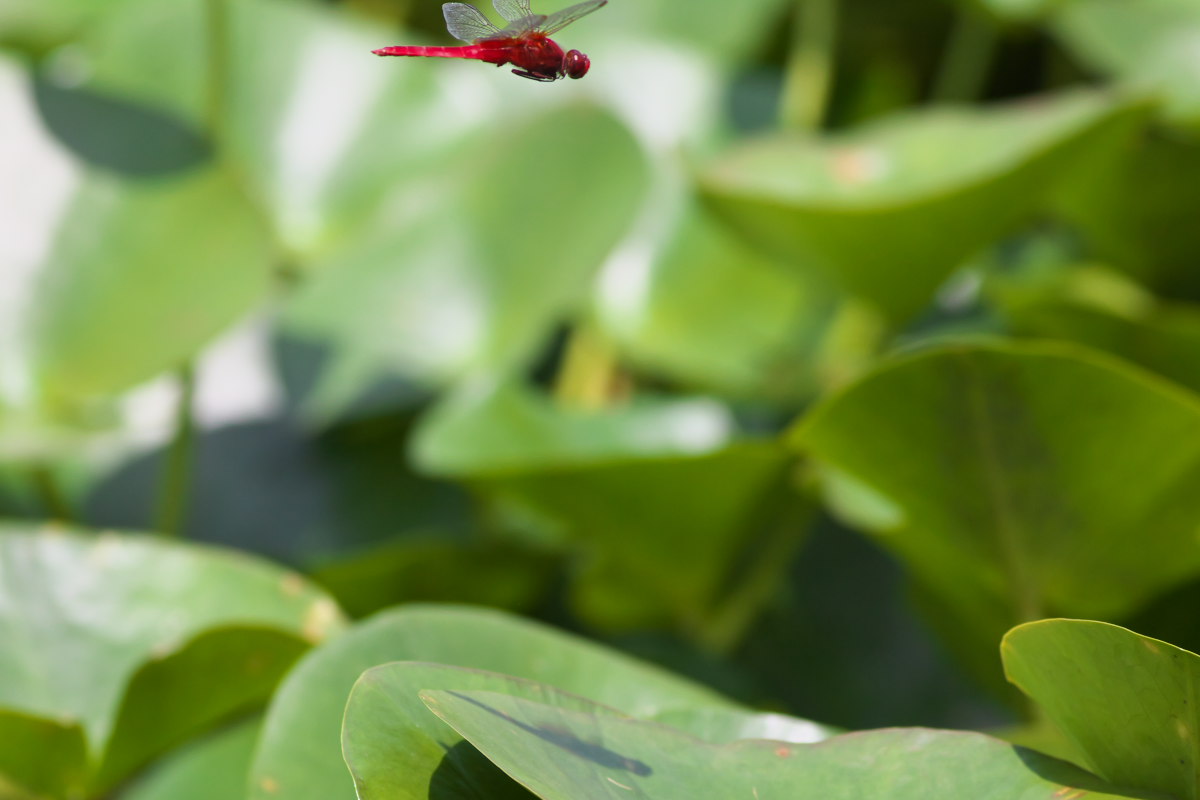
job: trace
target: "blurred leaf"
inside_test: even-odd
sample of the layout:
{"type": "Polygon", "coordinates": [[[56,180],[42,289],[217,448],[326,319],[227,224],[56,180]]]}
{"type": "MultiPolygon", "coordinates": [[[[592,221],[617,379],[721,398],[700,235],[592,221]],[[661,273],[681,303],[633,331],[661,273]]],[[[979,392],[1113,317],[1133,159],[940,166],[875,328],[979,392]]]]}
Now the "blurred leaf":
{"type": "Polygon", "coordinates": [[[688,197],[665,241],[643,258],[633,256],[610,263],[601,277],[596,304],[599,325],[619,346],[624,356],[638,365],[699,387],[743,396],[762,395],[786,399],[816,388],[811,368],[813,351],[833,308],[832,292],[813,276],[789,269],[767,258],[726,231],[712,215],[688,197]]]}
{"type": "Polygon", "coordinates": [[[774,442],[726,443],[730,424],[722,407],[706,401],[642,402],[614,411],[582,412],[552,407],[546,400],[512,385],[491,391],[463,391],[432,411],[414,437],[414,460],[427,470],[463,479],[559,528],[584,555],[574,589],[576,610],[592,623],[616,629],[672,622],[696,634],[713,631],[712,613],[743,549],[768,529],[777,546],[798,542],[806,530],[805,503],[796,498],[786,481],[788,454],[774,442]]]}
{"type": "Polygon", "coordinates": [[[542,345],[550,329],[587,295],[590,279],[631,221],[646,184],[645,164],[630,133],[612,116],[591,106],[577,105],[522,120],[475,141],[436,182],[413,186],[403,205],[380,216],[371,231],[332,257],[323,272],[299,291],[285,315],[284,327],[292,337],[333,341],[339,350],[308,411],[320,417],[337,411],[382,370],[437,384],[475,370],[502,370],[528,361],[542,345]]]}
{"type": "Polygon", "coordinates": [[[1200,753],[1195,734],[1200,727],[1200,712],[1196,708],[1197,688],[1200,684],[1200,656],[1108,623],[1074,620],[1047,620],[1019,626],[1005,636],[1002,651],[1007,677],[1033,699],[1086,757],[1087,764],[1098,774],[1122,785],[1157,791],[1188,800],[1200,797],[1196,782],[1200,753]]]}
{"type": "Polygon", "coordinates": [[[1071,341],[1111,353],[1175,381],[1192,390],[1200,392],[1200,309],[1182,305],[1163,305],[1150,308],[1146,313],[1131,317],[1068,300],[1049,300],[1010,311],[1010,323],[1017,334],[1039,338],[1071,341]]]}
{"type": "Polygon", "coordinates": [[[34,84],[36,101],[46,126],[62,144],[90,165],[130,176],[151,176],[197,168],[212,157],[211,149],[199,130],[155,109],[85,90],[65,88],[40,74],[34,84]]]}
{"type": "MultiPolygon", "coordinates": [[[[252,771],[252,800],[354,800],[354,786],[340,755],[339,740],[343,711],[352,687],[364,670],[392,661],[423,661],[501,672],[549,682],[636,714],[649,715],[664,709],[729,705],[727,701],[702,687],[579,638],[491,610],[416,605],[375,616],[303,659],[287,678],[272,702],[252,771]]],[[[446,753],[438,747],[414,755],[421,761],[425,788],[446,753]]]]}
{"type": "MultiPolygon", "coordinates": [[[[297,576],[235,556],[141,538],[109,536],[94,538],[48,530],[38,533],[12,528],[0,532],[0,601],[0,708],[6,709],[5,722],[38,716],[61,726],[76,722],[86,737],[89,786],[94,790],[110,787],[149,758],[229,714],[267,696],[276,681],[306,645],[320,641],[339,625],[339,612],[332,602],[297,576]]],[[[69,747],[49,751],[58,763],[39,767],[40,774],[70,784],[83,770],[69,747]]],[[[69,790],[54,797],[76,797],[69,790]]]]}
{"type": "Polygon", "coordinates": [[[959,0],[962,2],[980,5],[1000,19],[1014,23],[1026,23],[1040,20],[1066,2],[1072,2],[1076,0],[959,0]]]}
{"type": "MultiPolygon", "coordinates": [[[[1084,793],[1100,798],[1146,796],[1122,792],[1075,766],[977,734],[923,729],[891,729],[837,737],[815,746],[753,739],[719,747],[705,743],[663,726],[615,715],[611,711],[543,686],[537,703],[524,698],[539,686],[516,692],[429,690],[420,693],[424,703],[505,771],[544,800],[586,800],[640,795],[663,798],[780,796],[804,800],[858,800],[865,797],[928,798],[935,787],[939,797],[1035,797],[1084,793]]],[[[348,748],[348,761],[355,764],[363,800],[395,796],[376,790],[405,779],[388,758],[390,748],[363,755],[348,748]]],[[[363,677],[382,684],[364,696],[376,702],[366,709],[378,737],[400,709],[385,668],[363,677]]]]}
{"type": "Polygon", "coordinates": [[[152,770],[121,795],[122,800],[242,800],[245,796],[247,775],[256,741],[261,728],[261,719],[255,718],[218,732],[173,753],[154,766],[152,770]]]}
{"type": "Polygon", "coordinates": [[[121,4],[132,0],[106,0],[102,4],[91,0],[1,0],[0,5],[0,46],[20,48],[40,53],[71,39],[98,22],[121,4]]]}
{"type": "Polygon", "coordinates": [[[732,439],[733,420],[727,409],[713,400],[640,400],[628,407],[592,412],[554,406],[548,398],[520,385],[476,381],[448,395],[424,417],[413,436],[413,458],[418,467],[432,474],[456,477],[475,476],[584,465],[617,459],[701,455],[718,451],[732,439]]]}
{"type": "MultiPolygon", "coordinates": [[[[467,92],[466,86],[435,82],[438,66],[408,59],[402,66],[373,56],[370,51],[396,39],[398,32],[316,4],[281,0],[242,0],[230,4],[230,82],[226,148],[253,195],[265,206],[279,240],[303,269],[310,259],[343,241],[369,219],[384,197],[398,185],[410,185],[417,175],[437,176],[456,154],[464,134],[479,124],[475,114],[462,114],[450,98],[467,92]]],[[[193,121],[203,120],[207,66],[204,0],[138,0],[94,30],[84,43],[90,57],[91,85],[171,111],[193,121]]]]}
{"type": "Polygon", "coordinates": [[[251,209],[230,180],[214,172],[178,180],[134,183],[93,175],[81,186],[64,221],[59,225],[36,301],[39,314],[35,324],[35,369],[50,398],[73,397],[119,392],[186,361],[209,340],[249,310],[266,292],[270,263],[269,247],[251,209]]]}
{"type": "Polygon", "coordinates": [[[59,721],[0,707],[0,740],[5,744],[0,750],[0,795],[7,800],[43,800],[47,798],[73,798],[83,796],[88,779],[88,758],[86,737],[83,728],[72,720],[59,721]]]}
{"type": "Polygon", "coordinates": [[[1191,213],[1195,187],[1200,181],[1200,144],[1148,136],[1116,158],[1094,159],[1064,182],[1058,204],[1069,220],[1079,225],[1090,246],[1106,261],[1134,276],[1138,281],[1172,297],[1200,301],[1200,281],[1194,266],[1200,261],[1200,236],[1191,213]]]}
{"type": "Polygon", "coordinates": [[[832,497],[839,508],[901,558],[938,612],[938,626],[956,631],[961,649],[977,654],[976,669],[994,671],[994,648],[1007,625],[1053,613],[1108,617],[1128,613],[1151,596],[1197,573],[1200,557],[1193,549],[1200,498],[1194,490],[1200,467],[1200,407],[1193,396],[1087,351],[1051,345],[995,346],[952,347],[896,361],[853,385],[805,418],[793,433],[792,442],[835,470],[831,480],[858,485],[858,494],[832,497]]]}
{"type": "Polygon", "coordinates": [[[314,580],[329,590],[349,615],[360,617],[390,606],[408,602],[444,602],[467,603],[526,612],[542,597],[555,573],[556,558],[508,544],[473,543],[460,537],[419,535],[407,537],[319,567],[311,574],[314,580]]]}
{"type": "Polygon", "coordinates": [[[1194,55],[1200,43],[1200,4],[1193,0],[1072,0],[1063,4],[1053,18],[1053,28],[1064,44],[1089,66],[1137,87],[1157,92],[1164,101],[1163,113],[1170,122],[1200,131],[1200,60],[1194,55]]]}
{"type": "Polygon", "coordinates": [[[803,264],[816,259],[845,290],[874,303],[896,321],[906,320],[926,305],[939,285],[966,259],[1038,209],[1048,191],[1078,157],[1115,145],[1144,114],[1144,107],[1092,92],[1076,92],[986,110],[945,108],[909,113],[824,141],[784,135],[751,143],[725,156],[704,173],[702,184],[707,200],[731,225],[759,244],[803,264]]]}

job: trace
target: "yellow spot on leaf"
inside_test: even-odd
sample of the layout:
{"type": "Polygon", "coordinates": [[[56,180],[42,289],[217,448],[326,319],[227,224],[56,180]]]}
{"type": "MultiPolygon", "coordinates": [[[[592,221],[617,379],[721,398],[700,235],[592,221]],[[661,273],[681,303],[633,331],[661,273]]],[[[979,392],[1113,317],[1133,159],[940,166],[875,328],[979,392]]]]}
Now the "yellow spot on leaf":
{"type": "Polygon", "coordinates": [[[264,777],[259,784],[262,790],[270,794],[274,794],[278,792],[280,787],[278,782],[276,779],[269,777],[264,777]]]}
{"type": "Polygon", "coordinates": [[[319,598],[310,605],[305,615],[303,623],[302,634],[306,640],[314,644],[323,641],[339,617],[338,607],[328,598],[319,598]]]}
{"type": "Polygon", "coordinates": [[[633,791],[633,787],[622,784],[610,777],[606,777],[606,780],[620,788],[624,789],[628,791],[633,791]]]}

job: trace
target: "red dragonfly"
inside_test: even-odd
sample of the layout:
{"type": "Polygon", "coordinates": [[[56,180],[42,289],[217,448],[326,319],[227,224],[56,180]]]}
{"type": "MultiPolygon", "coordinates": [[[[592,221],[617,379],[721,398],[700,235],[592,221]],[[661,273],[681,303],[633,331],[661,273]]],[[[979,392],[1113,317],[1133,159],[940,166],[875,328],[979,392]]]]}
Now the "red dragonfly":
{"type": "Polygon", "coordinates": [[[590,69],[590,59],[578,50],[565,51],[548,37],[573,22],[605,5],[609,0],[587,0],[548,16],[532,13],[529,0],[492,0],[496,10],[509,24],[502,29],[493,24],[475,7],[466,3],[454,2],[443,4],[443,11],[449,34],[470,45],[449,47],[401,46],[386,47],[372,51],[379,56],[413,56],[476,59],[499,66],[511,64],[518,68],[511,71],[521,77],[544,82],[552,82],[564,77],[581,79],[590,69]]]}

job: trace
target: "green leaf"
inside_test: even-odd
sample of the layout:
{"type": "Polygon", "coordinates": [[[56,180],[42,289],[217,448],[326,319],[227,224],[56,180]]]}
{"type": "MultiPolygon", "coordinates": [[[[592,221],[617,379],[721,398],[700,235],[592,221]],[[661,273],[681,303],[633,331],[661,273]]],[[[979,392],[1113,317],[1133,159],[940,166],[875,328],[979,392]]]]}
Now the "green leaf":
{"type": "Polygon", "coordinates": [[[158,763],[121,796],[123,800],[240,800],[245,797],[246,778],[261,725],[261,718],[255,718],[218,732],[173,753],[158,763]]]}
{"type": "Polygon", "coordinates": [[[184,362],[264,297],[269,281],[270,249],[252,208],[229,178],[212,171],[162,181],[128,182],[94,173],[85,179],[55,232],[57,245],[47,256],[47,266],[35,300],[38,316],[34,326],[34,369],[49,397],[75,398],[119,392],[184,362]]]}
{"type": "MultiPolygon", "coordinates": [[[[316,4],[266,0],[243,0],[229,4],[229,81],[225,147],[229,158],[271,220],[276,238],[299,267],[356,231],[390,191],[438,168],[470,127],[441,109],[445,93],[434,81],[438,66],[411,60],[402,67],[371,55],[370,51],[397,38],[398,32],[316,4]],[[420,123],[436,119],[436,131],[420,123]]],[[[82,43],[90,68],[89,86],[164,109],[197,123],[204,121],[208,67],[205,35],[207,20],[204,0],[179,0],[169,3],[135,0],[94,28],[82,43]]]]}
{"type": "Polygon", "coordinates": [[[10,709],[0,708],[0,740],[5,744],[0,750],[0,796],[8,800],[41,800],[45,798],[73,798],[84,795],[87,782],[88,762],[87,744],[83,727],[71,720],[58,721],[10,709]]]}
{"type": "Polygon", "coordinates": [[[1078,225],[1093,251],[1108,263],[1132,275],[1136,280],[1170,297],[1200,301],[1200,284],[1194,266],[1200,258],[1200,231],[1192,224],[1191,206],[1195,187],[1200,181],[1200,144],[1161,137],[1148,137],[1116,158],[1094,159],[1065,182],[1055,204],[1068,219],[1078,225]]]}
{"type": "Polygon", "coordinates": [[[39,53],[70,40],[101,20],[118,5],[131,0],[110,0],[102,4],[96,3],[91,0],[4,0],[0,5],[0,46],[22,48],[39,53]]]}
{"type": "Polygon", "coordinates": [[[1047,620],[1018,626],[1004,637],[1002,652],[1007,677],[1035,701],[1085,756],[1087,764],[1098,774],[1119,784],[1168,793],[1183,800],[1200,797],[1196,779],[1200,765],[1200,713],[1196,706],[1200,680],[1200,656],[1108,623],[1074,620],[1047,620]]]}
{"type": "Polygon", "coordinates": [[[710,401],[637,402],[626,408],[589,413],[554,407],[544,398],[512,385],[494,389],[468,387],[431,412],[414,436],[414,459],[426,469],[468,481],[558,530],[562,539],[580,546],[586,558],[574,588],[576,610],[595,624],[625,629],[669,622],[695,635],[715,634],[712,613],[742,551],[766,528],[776,528],[778,547],[794,546],[806,532],[803,504],[785,483],[790,457],[775,441],[725,443],[730,424],[725,409],[710,401]]]}
{"type": "Polygon", "coordinates": [[[1196,130],[1200,124],[1200,65],[1194,55],[1200,33],[1200,5],[1193,0],[1141,0],[1133,4],[1125,0],[1072,0],[1064,4],[1051,21],[1056,34],[1076,56],[1092,67],[1137,87],[1157,93],[1163,99],[1163,113],[1169,121],[1196,130]]]}
{"type": "Polygon", "coordinates": [[[1041,20],[1065,2],[1069,2],[1074,0],[964,0],[981,6],[1000,19],[1014,23],[1026,23],[1041,20]]]}
{"type": "MultiPolygon", "coordinates": [[[[87,783],[94,791],[113,785],[150,758],[238,710],[263,699],[303,649],[325,637],[339,625],[339,612],[330,600],[296,576],[239,556],[139,537],[102,536],[94,538],[51,530],[34,533],[11,527],[0,531],[0,700],[6,726],[27,718],[27,724],[77,725],[86,739],[87,783]]],[[[63,746],[51,752],[55,761],[38,768],[64,785],[77,783],[80,749],[63,746]]],[[[18,782],[28,775],[9,775],[18,782]]],[[[69,791],[52,797],[72,797],[69,791]]]]}
{"type": "Polygon", "coordinates": [[[297,338],[330,343],[334,356],[309,412],[327,416],[354,396],[366,378],[397,373],[433,385],[476,371],[495,372],[524,365],[537,355],[554,326],[586,297],[592,277],[631,222],[646,184],[645,163],[630,132],[608,112],[580,103],[560,110],[533,114],[473,140],[433,181],[412,187],[407,210],[381,215],[361,237],[323,262],[322,273],[303,287],[285,312],[284,328],[297,338]],[[336,383],[346,372],[351,376],[349,389],[336,383]]]}
{"type": "MultiPolygon", "coordinates": [[[[858,800],[865,797],[909,798],[954,797],[1009,799],[1089,794],[1101,798],[1146,796],[1122,792],[1072,765],[977,734],[921,729],[893,729],[845,735],[813,746],[765,740],[746,740],[723,746],[709,745],[665,726],[615,715],[597,705],[588,706],[549,687],[541,687],[540,703],[513,694],[490,691],[428,690],[420,694],[428,706],[512,777],[545,800],[595,800],[625,797],[786,797],[798,800],[858,800]]],[[[382,749],[362,760],[382,776],[389,776],[389,750],[382,749]]],[[[374,791],[373,782],[360,781],[360,798],[391,797],[374,791]]]]}
{"type": "Polygon", "coordinates": [[[833,487],[849,482],[856,493],[834,493],[834,504],[900,558],[977,660],[976,668],[996,673],[993,648],[1010,625],[1049,614],[1117,617],[1200,570],[1200,557],[1193,546],[1200,500],[1194,488],[1200,475],[1200,407],[1192,395],[1086,350],[1050,345],[948,347],[894,361],[829,400],[797,426],[790,440],[832,469],[833,487]]]}
{"type": "Polygon", "coordinates": [[[877,305],[893,319],[903,321],[927,305],[937,287],[967,258],[1021,222],[1042,204],[1048,191],[1079,156],[1116,143],[1144,116],[1144,107],[1093,92],[1074,92],[1016,105],[984,109],[935,109],[901,115],[825,141],[786,135],[753,142],[723,157],[704,173],[702,186],[709,203],[748,238],[794,261],[819,263],[842,288],[877,305]]]}
{"type": "MultiPolygon", "coordinates": [[[[416,606],[379,614],[305,657],[287,678],[272,702],[252,771],[251,796],[255,800],[354,800],[354,785],[341,759],[338,745],[344,707],[355,682],[366,669],[392,661],[413,660],[489,670],[543,681],[589,696],[630,713],[650,715],[668,708],[732,705],[709,690],[579,638],[494,611],[450,607],[416,606]]],[[[423,771],[411,776],[426,786],[446,753],[435,747],[420,753],[423,771]]]]}
{"type": "Polygon", "coordinates": [[[700,388],[749,397],[791,398],[815,390],[818,381],[813,369],[816,346],[835,307],[833,292],[813,274],[792,270],[764,256],[732,233],[690,197],[664,240],[653,251],[617,260],[602,273],[594,302],[596,321],[629,362],[700,388]]]}

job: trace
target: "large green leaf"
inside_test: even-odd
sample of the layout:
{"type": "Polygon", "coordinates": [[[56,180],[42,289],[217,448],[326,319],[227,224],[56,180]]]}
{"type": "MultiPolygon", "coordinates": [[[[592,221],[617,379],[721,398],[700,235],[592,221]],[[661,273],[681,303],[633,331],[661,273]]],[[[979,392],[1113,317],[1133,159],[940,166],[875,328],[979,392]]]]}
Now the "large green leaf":
{"type": "MultiPolygon", "coordinates": [[[[83,779],[95,790],[113,785],[151,757],[239,709],[264,699],[304,648],[323,639],[339,625],[339,612],[330,600],[295,575],[237,556],[143,538],[106,535],[95,538],[52,530],[35,533],[12,527],[0,531],[0,727],[0,739],[30,734],[38,725],[56,738],[75,736],[79,744],[40,751],[44,780],[68,781],[76,790],[83,779]]],[[[8,777],[20,783],[30,775],[20,770],[8,777]]],[[[65,786],[50,797],[74,797],[65,786]]]]}
{"type": "Polygon", "coordinates": [[[1164,102],[1164,113],[1169,120],[1196,130],[1200,125],[1200,64],[1194,53],[1200,32],[1200,4],[1193,0],[1072,0],[1063,4],[1053,19],[1053,27],[1059,38],[1087,64],[1131,84],[1160,94],[1164,102]]]}
{"type": "Polygon", "coordinates": [[[504,386],[492,392],[464,390],[433,411],[416,434],[413,456],[426,469],[466,481],[550,524],[585,553],[575,587],[575,608],[590,621],[617,629],[669,622],[695,635],[712,628],[711,614],[734,571],[741,551],[768,529],[782,542],[795,544],[805,532],[803,505],[787,485],[788,454],[772,441],[727,442],[730,424],[724,409],[710,401],[636,402],[629,407],[601,413],[562,409],[520,387],[504,386]]]}
{"type": "MultiPolygon", "coordinates": [[[[444,109],[444,96],[432,80],[436,67],[413,59],[402,68],[372,56],[370,51],[394,39],[396,32],[314,4],[276,0],[247,0],[229,4],[229,77],[225,144],[228,156],[268,214],[280,242],[302,268],[306,258],[344,238],[366,220],[388,192],[439,165],[469,127],[467,120],[444,109]]],[[[92,67],[89,85],[150,104],[198,122],[204,119],[208,63],[206,2],[197,0],[162,3],[151,0],[135,0],[94,29],[83,43],[92,67]]]]}
{"type": "Polygon", "coordinates": [[[1196,774],[1200,773],[1200,710],[1196,707],[1200,688],[1200,658],[1196,654],[1107,623],[1075,620],[1047,620],[1019,626],[1006,635],[1001,649],[1008,678],[1035,700],[1085,757],[1091,769],[1113,782],[1171,794],[1184,800],[1200,797],[1196,774]]]}
{"type": "Polygon", "coordinates": [[[587,296],[591,278],[630,223],[646,183],[645,166],[631,133],[607,112],[580,103],[557,111],[533,114],[473,140],[434,181],[413,186],[405,208],[378,216],[370,230],[344,249],[330,255],[321,274],[298,293],[285,314],[284,327],[296,338],[331,342],[335,355],[314,400],[318,414],[354,398],[336,383],[344,375],[397,373],[435,384],[481,369],[492,371],[525,364],[538,354],[552,328],[587,296]]]}
{"type": "Polygon", "coordinates": [[[1195,301],[1200,299],[1200,285],[1194,265],[1200,260],[1200,232],[1193,224],[1192,205],[1196,185],[1200,182],[1200,144],[1162,137],[1148,137],[1118,158],[1092,160],[1064,183],[1056,204],[1066,217],[1078,225],[1095,254],[1162,294],[1195,301]]]}
{"type": "MultiPolygon", "coordinates": [[[[503,770],[544,800],[584,800],[628,797],[679,798],[789,797],[798,800],[857,800],[867,798],[973,797],[1006,800],[1089,795],[1103,798],[1147,796],[1121,791],[1072,765],[977,734],[921,729],[894,729],[846,735],[812,746],[765,740],[746,740],[723,746],[709,744],[662,725],[626,717],[544,686],[513,691],[511,685],[506,692],[434,689],[420,693],[426,704],[503,770]]],[[[387,743],[389,729],[404,710],[386,684],[360,698],[368,716],[362,725],[372,725],[380,744],[372,751],[347,747],[347,760],[356,769],[362,799],[403,796],[375,790],[407,783],[387,743]]],[[[357,691],[347,715],[348,735],[360,701],[357,691]]]]}
{"type": "Polygon", "coordinates": [[[927,305],[935,289],[967,258],[1004,233],[1037,209],[1054,183],[1077,158],[1120,140],[1146,113],[1142,105],[1118,102],[1106,94],[1075,92],[996,108],[927,110],[896,117],[826,140],[782,135],[750,143],[723,157],[703,174],[703,188],[708,201],[736,228],[753,240],[794,260],[818,261],[845,290],[871,301],[893,318],[903,320],[927,305]]]}
{"type": "Polygon", "coordinates": [[[261,726],[261,718],[255,718],[220,731],[173,753],[163,760],[121,795],[122,800],[244,800],[246,788],[246,778],[253,752],[261,726]]]}
{"type": "Polygon", "coordinates": [[[1200,504],[1195,487],[1200,474],[1200,407],[1192,395],[1088,351],[1053,345],[981,346],[950,347],[894,361],[832,398],[796,427],[791,440],[832,470],[830,489],[835,506],[901,558],[948,624],[955,628],[982,668],[995,673],[994,648],[1007,626],[1050,614],[1114,617],[1131,612],[1152,595],[1200,571],[1200,556],[1194,548],[1200,504]]]}
{"type": "MultiPolygon", "coordinates": [[[[344,709],[354,683],[365,670],[391,661],[414,660],[489,670],[546,682],[589,697],[631,713],[648,716],[666,709],[732,705],[713,692],[582,639],[494,611],[452,607],[416,606],[379,614],[307,656],[287,678],[272,702],[252,771],[251,797],[255,800],[354,800],[354,785],[341,758],[338,743],[344,709]]],[[[418,753],[423,767],[411,779],[426,787],[446,753],[436,748],[418,753]]]]}
{"type": "Polygon", "coordinates": [[[734,235],[691,197],[686,197],[663,241],[654,249],[631,251],[608,265],[599,282],[594,303],[597,323],[631,363],[700,387],[743,396],[793,397],[815,390],[814,351],[836,305],[832,291],[814,273],[792,270],[771,260],[734,235]]]}
{"type": "Polygon", "coordinates": [[[38,315],[34,323],[34,369],[49,397],[75,397],[118,392],[182,363],[264,297],[270,271],[270,249],[252,208],[229,177],[208,171],[180,178],[132,182],[94,173],[82,183],[68,212],[55,229],[56,246],[47,256],[47,265],[35,301],[38,315]]]}

